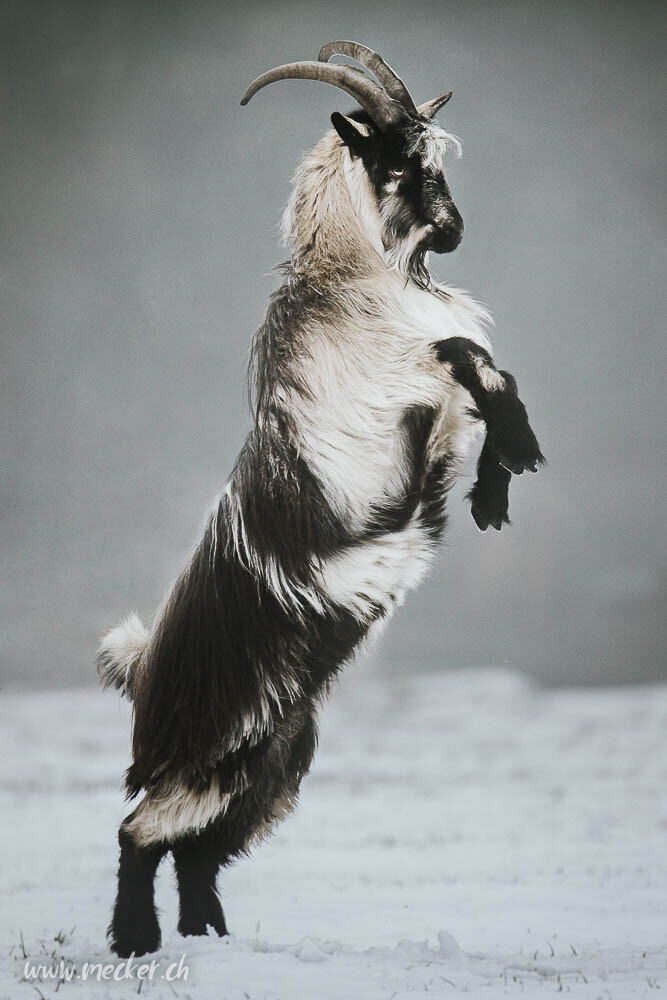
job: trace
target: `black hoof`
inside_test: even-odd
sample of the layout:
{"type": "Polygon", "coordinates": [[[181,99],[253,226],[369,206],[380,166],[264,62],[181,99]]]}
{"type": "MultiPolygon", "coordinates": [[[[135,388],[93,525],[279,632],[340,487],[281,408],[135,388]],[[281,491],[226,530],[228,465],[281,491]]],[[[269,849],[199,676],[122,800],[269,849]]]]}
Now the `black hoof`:
{"type": "Polygon", "coordinates": [[[518,476],[522,475],[526,467],[523,461],[509,456],[502,452],[498,452],[498,460],[503,467],[514,475],[518,476]]]}
{"type": "Polygon", "coordinates": [[[502,434],[494,443],[499,463],[515,476],[521,476],[525,470],[535,473],[545,462],[537,441],[530,427],[526,423],[526,426],[517,431],[502,434]]]}
{"type": "Polygon", "coordinates": [[[473,507],[471,507],[471,513],[476,524],[480,531],[485,532],[488,528],[490,523],[483,513],[478,511],[473,507]]]}
{"type": "Polygon", "coordinates": [[[493,527],[495,530],[500,531],[503,525],[511,525],[506,505],[504,511],[491,511],[476,503],[471,504],[471,513],[476,524],[479,529],[484,533],[489,527],[493,527]]]}
{"type": "Polygon", "coordinates": [[[157,918],[153,920],[148,920],[141,924],[135,923],[131,926],[116,927],[113,922],[109,928],[108,933],[109,943],[112,951],[121,958],[126,958],[133,954],[137,956],[153,953],[159,950],[161,943],[161,933],[157,918]]]}
{"type": "Polygon", "coordinates": [[[545,461],[536,437],[529,423],[525,406],[516,395],[509,393],[499,398],[492,425],[488,426],[487,438],[491,449],[495,452],[501,465],[512,474],[519,476],[525,471],[537,472],[539,468],[545,461]]]}
{"type": "Polygon", "coordinates": [[[178,931],[183,937],[196,936],[207,936],[209,927],[212,927],[219,937],[225,937],[229,933],[227,929],[224,917],[221,913],[219,918],[212,915],[209,919],[203,920],[195,920],[187,921],[180,919],[178,925],[178,931]]]}
{"type": "Polygon", "coordinates": [[[208,928],[212,927],[219,936],[224,938],[228,933],[223,910],[216,893],[210,891],[181,899],[181,911],[178,924],[178,931],[183,936],[204,936],[208,934],[208,928]]]}

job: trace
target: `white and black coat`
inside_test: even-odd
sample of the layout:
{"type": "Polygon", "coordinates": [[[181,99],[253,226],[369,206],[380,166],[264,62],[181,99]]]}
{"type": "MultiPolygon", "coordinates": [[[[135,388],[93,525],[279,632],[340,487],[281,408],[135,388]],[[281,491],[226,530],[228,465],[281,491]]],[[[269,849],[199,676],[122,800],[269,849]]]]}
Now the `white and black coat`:
{"type": "MultiPolygon", "coordinates": [[[[444,528],[446,494],[466,458],[480,420],[487,430],[470,499],[474,518],[481,529],[508,523],[508,485],[512,474],[536,469],[543,460],[512,377],[494,367],[486,331],[489,315],[464,292],[433,284],[426,266],[427,252],[454,250],[464,229],[441,170],[441,153],[459,143],[430,120],[448,96],[417,109],[362,45],[332,42],[318,62],[293,64],[308,69],[290,74],[341,84],[341,71],[363,110],[349,117],[332,115],[333,127],[300,164],[283,227],[293,253],[253,344],[251,374],[254,425],[190,560],[147,631],[134,614],[105,638],[97,660],[103,678],[134,701],[133,760],[126,779],[129,796],[145,795],[122,825],[118,896],[110,929],[111,945],[120,956],[156,950],[161,938],[153,901],[153,876],[164,853],[173,852],[180,894],[180,931],[184,934],[227,933],[216,889],[216,871],[247,850],[293,808],[316,746],[316,709],[341,667],[378,623],[384,622],[425,573],[444,528]],[[360,72],[326,62],[333,51],[346,52],[373,69],[381,83],[360,93],[360,72]]],[[[263,76],[252,90],[289,75],[284,67],[263,76]]]]}

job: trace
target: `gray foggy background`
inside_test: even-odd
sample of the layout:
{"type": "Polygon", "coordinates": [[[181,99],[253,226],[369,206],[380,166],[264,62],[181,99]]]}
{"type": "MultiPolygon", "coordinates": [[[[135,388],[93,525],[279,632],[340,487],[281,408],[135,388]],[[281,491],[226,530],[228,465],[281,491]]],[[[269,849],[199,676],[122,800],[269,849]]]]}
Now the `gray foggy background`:
{"type": "Polygon", "coordinates": [[[452,498],[449,537],[433,574],[393,622],[375,656],[388,672],[505,663],[550,684],[645,681],[665,677],[664,256],[660,227],[664,80],[661,4],[445,2],[234,3],[54,2],[2,4],[1,159],[3,499],[2,655],[5,684],[54,686],[94,682],[92,662],[99,635],[133,607],[148,619],[193,542],[211,501],[224,483],[248,426],[243,379],[248,347],[276,278],[270,271],[286,252],[277,246],[277,225],[299,154],[326,130],[331,110],[349,110],[351,101],[327,87],[295,82],[276,85],[242,110],[238,98],[254,75],[280,62],[315,57],[323,41],[351,37],[371,44],[396,66],[419,101],[455,90],[441,121],[464,140],[464,158],[449,165],[450,184],[467,226],[459,252],[433,261],[435,273],[489,304],[497,321],[494,342],[498,364],[515,372],[550,466],[538,476],[512,481],[511,530],[478,534],[459,488],[452,498]]]}

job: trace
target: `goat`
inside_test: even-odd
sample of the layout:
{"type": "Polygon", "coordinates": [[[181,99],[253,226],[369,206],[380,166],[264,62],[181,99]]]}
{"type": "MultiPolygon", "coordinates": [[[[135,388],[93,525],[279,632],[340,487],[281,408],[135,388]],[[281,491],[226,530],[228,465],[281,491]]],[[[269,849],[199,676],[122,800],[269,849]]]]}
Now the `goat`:
{"type": "Polygon", "coordinates": [[[293,253],[252,344],[250,371],[253,425],[224,490],[216,502],[193,555],[158,612],[150,633],[133,614],[105,637],[96,661],[104,684],[116,687],[133,701],[132,763],[125,777],[128,796],[146,795],[119,828],[118,892],[109,932],[111,947],[121,956],[155,951],[161,942],[153,895],[154,875],[164,854],[173,853],[179,892],[180,934],[228,933],[216,886],[218,870],[248,851],[293,809],[317,742],[316,710],[342,666],[424,575],[444,528],[446,495],[467,457],[477,426],[487,427],[475,484],[469,495],[476,524],[483,530],[507,524],[510,475],[536,469],[544,460],[511,374],[497,369],[491,357],[486,311],[464,292],[434,283],[427,266],[427,252],[453,252],[462,238],[463,224],[442,171],[442,156],[459,141],[432,120],[451,93],[416,107],[405,85],[378,54],[354,41],[324,45],[318,60],[283,65],[255,79],[241,100],[242,105],[267,84],[286,78],[316,79],[348,92],[360,106],[348,116],[334,112],[332,128],[306,156],[298,169],[283,225],[293,253]],[[335,54],[348,55],[374,74],[328,61],[335,54]]]}

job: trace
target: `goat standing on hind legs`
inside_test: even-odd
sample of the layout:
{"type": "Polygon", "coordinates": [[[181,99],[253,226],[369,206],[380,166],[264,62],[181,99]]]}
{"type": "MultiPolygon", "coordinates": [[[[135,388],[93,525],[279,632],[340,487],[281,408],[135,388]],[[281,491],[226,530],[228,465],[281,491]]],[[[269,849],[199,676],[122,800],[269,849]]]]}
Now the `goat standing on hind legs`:
{"type": "Polygon", "coordinates": [[[331,116],[334,128],[304,157],[284,219],[293,254],[254,341],[251,365],[254,425],[192,558],[163,604],[149,633],[133,614],[104,639],[97,662],[104,682],[121,690],[134,703],[133,762],[125,778],[129,796],[146,795],[121,825],[118,893],[109,934],[113,950],[122,956],[156,951],[161,940],[153,898],[154,875],[165,852],[173,853],[180,897],[179,931],[184,935],[227,932],[216,888],[217,870],[248,850],[293,808],[316,745],[316,711],[334,678],[375,622],[388,616],[424,574],[445,525],[445,497],[465,459],[479,420],[487,426],[476,481],[470,495],[474,519],[482,530],[508,523],[508,486],[511,477],[544,462],[511,375],[495,368],[484,327],[489,315],[464,292],[434,284],[427,268],[427,252],[447,253],[458,247],[464,227],[442,172],[442,154],[459,142],[432,121],[450,94],[416,107],[404,84],[375,52],[352,41],[324,46],[318,60],[281,66],[253,81],[241,104],[270,82],[290,78],[321,80],[348,92],[363,110],[331,116]],[[351,56],[376,76],[327,61],[335,53],[351,56]]]}

